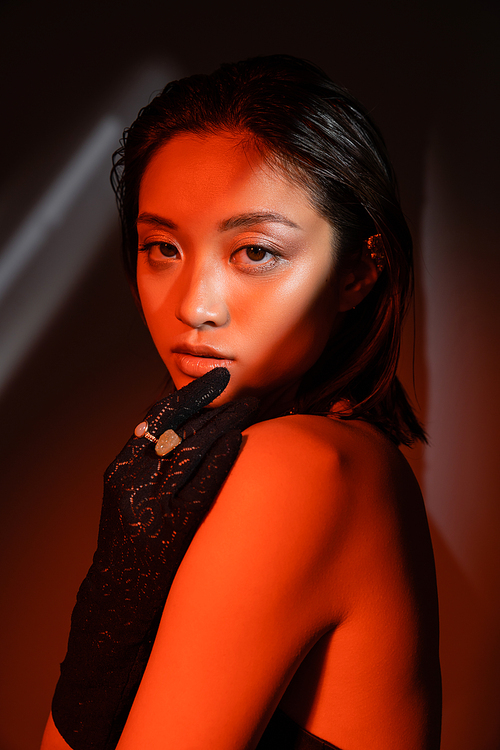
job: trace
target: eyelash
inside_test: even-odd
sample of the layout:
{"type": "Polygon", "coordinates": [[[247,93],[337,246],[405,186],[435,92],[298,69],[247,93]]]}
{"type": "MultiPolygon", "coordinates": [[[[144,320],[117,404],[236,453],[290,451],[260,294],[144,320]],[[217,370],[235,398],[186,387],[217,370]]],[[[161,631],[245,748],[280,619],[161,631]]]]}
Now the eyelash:
{"type": "MultiPolygon", "coordinates": [[[[281,254],[276,251],[260,245],[251,243],[240,247],[231,254],[231,260],[243,251],[247,251],[247,258],[249,250],[256,250],[272,257],[265,263],[258,261],[254,263],[233,263],[246,273],[253,274],[267,271],[273,269],[279,262],[282,258],[281,254]],[[243,270],[244,265],[249,268],[243,270]]],[[[157,240],[144,243],[145,244],[139,246],[138,251],[147,253],[149,263],[153,266],[159,267],[176,258],[173,256],[164,256],[166,260],[158,260],[151,258],[151,253],[155,247],[167,247],[173,249],[177,254],[178,248],[172,243],[157,240]]]]}
{"type": "MultiPolygon", "coordinates": [[[[156,240],[158,241],[151,241],[138,246],[138,252],[146,252],[150,256],[152,251],[154,247],[161,247],[161,246],[173,248],[177,252],[176,246],[172,243],[156,240]]],[[[162,261],[156,261],[152,260],[153,263],[158,262],[162,261]]],[[[168,256],[163,256],[167,259],[168,259],[168,256]]]]}
{"type": "Polygon", "coordinates": [[[237,249],[231,256],[233,258],[238,254],[244,251],[247,251],[247,258],[249,250],[258,250],[271,257],[264,263],[258,261],[254,263],[242,264],[236,264],[234,265],[249,266],[245,273],[261,273],[273,269],[283,257],[278,252],[257,244],[248,244],[237,249]]]}

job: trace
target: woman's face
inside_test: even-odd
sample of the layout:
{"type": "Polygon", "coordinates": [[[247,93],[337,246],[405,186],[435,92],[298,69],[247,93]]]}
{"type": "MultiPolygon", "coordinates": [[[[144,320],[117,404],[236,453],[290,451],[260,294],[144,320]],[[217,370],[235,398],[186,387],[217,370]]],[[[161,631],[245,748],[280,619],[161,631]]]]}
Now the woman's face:
{"type": "Polygon", "coordinates": [[[151,159],[141,183],[137,226],[139,239],[137,278],[141,303],[152,338],[178,389],[216,366],[227,366],[232,376],[226,391],[215,403],[250,394],[261,396],[276,409],[289,407],[302,375],[315,363],[327,343],[338,309],[335,273],[335,238],[331,225],[312,208],[306,191],[267,165],[256,149],[241,146],[241,138],[225,134],[200,136],[184,134],[174,137],[151,159]]]}

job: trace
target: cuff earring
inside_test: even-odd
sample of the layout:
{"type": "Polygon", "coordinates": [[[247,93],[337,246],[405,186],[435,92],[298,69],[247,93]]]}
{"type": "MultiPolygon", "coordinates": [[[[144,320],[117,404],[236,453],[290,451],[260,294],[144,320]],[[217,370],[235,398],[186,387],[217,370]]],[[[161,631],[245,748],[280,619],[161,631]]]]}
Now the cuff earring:
{"type": "Polygon", "coordinates": [[[381,234],[375,234],[365,240],[365,244],[369,254],[380,274],[383,270],[385,265],[385,260],[386,258],[381,234]]]}

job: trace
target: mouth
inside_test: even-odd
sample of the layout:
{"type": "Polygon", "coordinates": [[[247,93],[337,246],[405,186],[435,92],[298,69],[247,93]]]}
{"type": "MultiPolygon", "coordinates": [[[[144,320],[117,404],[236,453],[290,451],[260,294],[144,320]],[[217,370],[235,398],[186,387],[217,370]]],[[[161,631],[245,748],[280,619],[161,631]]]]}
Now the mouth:
{"type": "Polygon", "coordinates": [[[233,358],[227,356],[212,347],[202,345],[198,346],[180,347],[172,351],[174,361],[177,367],[181,372],[190,377],[199,377],[204,374],[217,367],[225,367],[230,369],[234,362],[233,358]]]}

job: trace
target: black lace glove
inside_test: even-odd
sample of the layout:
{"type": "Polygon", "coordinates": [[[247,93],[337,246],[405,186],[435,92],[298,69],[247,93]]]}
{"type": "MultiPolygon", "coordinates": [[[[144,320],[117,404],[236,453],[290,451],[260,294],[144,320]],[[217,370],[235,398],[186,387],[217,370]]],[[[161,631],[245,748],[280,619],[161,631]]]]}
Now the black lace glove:
{"type": "Polygon", "coordinates": [[[116,747],[148,659],[167,595],[178,567],[195,533],[219,491],[239,451],[241,434],[257,404],[256,399],[234,402],[212,409],[202,410],[223,391],[230,378],[225,368],[217,368],[156,404],[147,416],[148,432],[157,437],[170,428],[182,438],[181,444],[163,458],[157,455],[154,444],[145,437],[132,437],[106,472],[97,550],[91,567],[79,590],[73,614],[67,654],[61,666],[61,674],[52,703],[52,714],[58,731],[74,750],[101,750],[116,747]]]}

